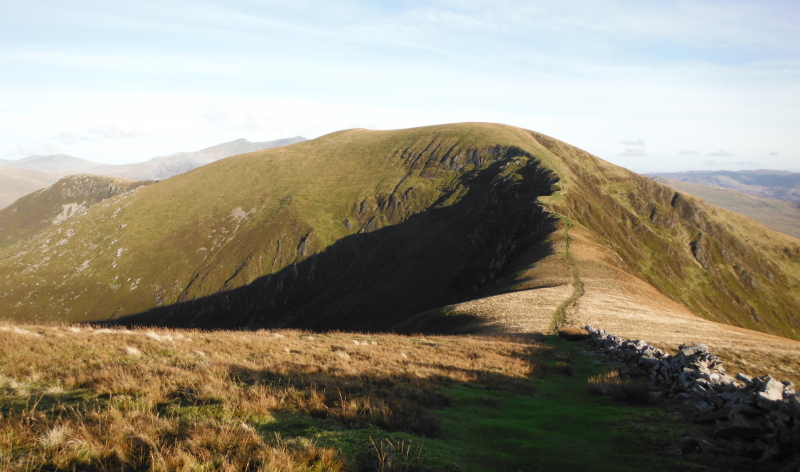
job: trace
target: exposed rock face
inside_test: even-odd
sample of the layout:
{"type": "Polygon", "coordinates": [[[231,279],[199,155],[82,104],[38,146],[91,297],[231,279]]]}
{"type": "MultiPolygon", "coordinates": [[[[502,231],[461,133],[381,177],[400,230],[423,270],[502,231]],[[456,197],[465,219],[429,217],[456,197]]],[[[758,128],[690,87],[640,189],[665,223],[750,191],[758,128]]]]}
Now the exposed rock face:
{"type": "Polygon", "coordinates": [[[697,449],[708,454],[724,454],[749,457],[761,461],[786,462],[786,470],[800,469],[800,397],[791,382],[775,380],[769,375],[753,378],[740,373],[734,378],[726,373],[719,358],[712,354],[705,345],[692,343],[680,346],[677,355],[670,355],[640,340],[627,340],[587,325],[594,347],[626,365],[625,374],[648,376],[655,386],[676,397],[684,399],[698,410],[700,414],[693,420],[699,423],[715,423],[715,429],[712,438],[687,438],[683,448],[686,453],[697,449]]]}
{"type": "Polygon", "coordinates": [[[0,249],[32,235],[45,228],[63,223],[69,219],[86,212],[91,206],[105,200],[153,183],[153,181],[139,181],[87,174],[79,174],[62,178],[51,186],[21,198],[8,207],[0,210],[0,249]]]}

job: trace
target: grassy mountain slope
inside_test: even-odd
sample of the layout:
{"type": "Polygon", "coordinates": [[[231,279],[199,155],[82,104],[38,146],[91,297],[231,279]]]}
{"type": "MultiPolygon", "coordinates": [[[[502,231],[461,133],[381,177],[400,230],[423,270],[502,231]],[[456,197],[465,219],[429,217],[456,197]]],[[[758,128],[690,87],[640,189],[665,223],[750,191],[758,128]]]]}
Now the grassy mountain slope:
{"type": "Polygon", "coordinates": [[[796,238],[800,238],[800,204],[792,202],[753,196],[740,191],[709,185],[698,184],[660,177],[656,177],[653,179],[677,190],[697,196],[716,206],[729,210],[757,221],[771,229],[782,232],[796,238]]]}
{"type": "Polygon", "coordinates": [[[551,179],[537,168],[535,161],[495,144],[509,139],[495,136],[519,132],[508,127],[476,125],[449,131],[445,127],[397,132],[346,131],[288,147],[230,158],[96,206],[66,223],[2,254],[4,268],[26,266],[33,286],[47,272],[42,291],[26,291],[24,281],[4,279],[4,303],[17,303],[47,293],[45,302],[24,303],[14,314],[17,318],[63,316],[70,320],[107,319],[240,288],[257,292],[243,297],[202,300],[173,316],[205,317],[202,323],[281,323],[284,317],[308,306],[309,295],[328,309],[315,313],[316,323],[338,310],[324,302],[334,300],[345,308],[358,308],[348,321],[332,319],[331,324],[359,321],[385,326],[391,320],[370,320],[364,316],[370,302],[384,296],[397,303],[396,315],[453,301],[476,285],[485,284],[502,265],[497,245],[536,236],[535,194],[549,191],[551,179]],[[521,225],[516,229],[492,220],[494,214],[521,225]],[[214,316],[214,310],[238,312],[242,318],[214,316]],[[398,284],[377,282],[383,270],[398,284]],[[495,253],[471,257],[490,243],[495,253]],[[514,198],[525,198],[522,205],[510,205],[514,198]],[[250,288],[244,286],[269,273],[250,288]],[[379,288],[378,292],[362,290],[358,287],[379,288]]]}
{"type": "Polygon", "coordinates": [[[5,316],[21,319],[107,320],[189,326],[283,326],[377,330],[392,328],[445,331],[486,328],[519,329],[525,325],[526,305],[544,323],[567,322],[580,311],[580,304],[602,296],[604,288],[628,279],[647,288],[635,293],[642,301],[654,294],[686,313],[798,339],[800,282],[800,244],[795,240],[608,163],[552,138],[510,126],[470,123],[391,131],[348,130],[286,147],[233,157],[102,203],[56,227],[0,252],[0,305],[5,316]],[[472,312],[444,309],[471,302],[472,312]],[[592,282],[606,277],[607,285],[592,282]]]}
{"type": "Polygon", "coordinates": [[[0,209],[7,207],[19,198],[23,196],[46,187],[57,181],[57,177],[40,171],[26,169],[4,168],[0,167],[0,209]]]}
{"type": "Polygon", "coordinates": [[[707,319],[800,339],[800,304],[800,243],[796,239],[770,230],[740,215],[710,205],[698,198],[684,194],[639,175],[596,158],[583,151],[546,136],[535,134],[536,139],[549,150],[545,156],[562,173],[563,198],[553,200],[549,208],[586,228],[596,242],[612,251],[606,259],[615,266],[645,281],[667,296],[707,319]]]}
{"type": "Polygon", "coordinates": [[[63,178],[53,185],[21,198],[5,209],[0,210],[0,249],[9,246],[20,240],[33,235],[45,228],[61,223],[78,214],[85,212],[89,207],[106,199],[154,182],[151,181],[137,181],[92,175],[74,175],[63,178]]]}

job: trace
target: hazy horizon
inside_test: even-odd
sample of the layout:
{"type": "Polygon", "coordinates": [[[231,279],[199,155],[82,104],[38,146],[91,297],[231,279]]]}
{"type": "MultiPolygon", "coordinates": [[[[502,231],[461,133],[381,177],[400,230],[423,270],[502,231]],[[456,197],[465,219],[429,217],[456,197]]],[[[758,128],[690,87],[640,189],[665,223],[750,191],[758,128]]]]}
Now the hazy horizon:
{"type": "Polygon", "coordinates": [[[800,171],[800,147],[795,128],[800,119],[800,44],[795,23],[800,6],[789,1],[719,3],[714,1],[646,3],[622,0],[589,5],[574,1],[505,2],[443,0],[382,3],[343,0],[322,5],[236,2],[116,2],[110,3],[37,1],[8,3],[0,20],[4,73],[1,77],[0,159],[14,160],[33,155],[64,154],[106,164],[124,164],[179,152],[194,151],[240,138],[255,142],[298,136],[310,138],[349,128],[392,129],[466,121],[499,122],[542,132],[637,172],[766,169],[800,171]]]}

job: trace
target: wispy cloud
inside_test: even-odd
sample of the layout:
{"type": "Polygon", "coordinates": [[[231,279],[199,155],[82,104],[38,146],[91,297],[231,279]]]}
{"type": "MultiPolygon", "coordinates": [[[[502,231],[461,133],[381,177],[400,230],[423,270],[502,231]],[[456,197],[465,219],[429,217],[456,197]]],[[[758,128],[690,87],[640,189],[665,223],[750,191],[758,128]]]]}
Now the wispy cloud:
{"type": "Polygon", "coordinates": [[[734,154],[723,150],[718,150],[716,151],[710,152],[706,154],[706,156],[713,157],[729,157],[734,156],[734,154]]]}
{"type": "Polygon", "coordinates": [[[51,142],[63,152],[86,157],[90,151],[113,160],[123,152],[148,156],[209,145],[256,132],[260,139],[305,134],[308,138],[358,123],[372,123],[381,129],[458,121],[495,121],[542,131],[593,152],[639,166],[701,165],[699,155],[725,163],[732,154],[706,147],[706,143],[736,151],[737,159],[762,159],[774,167],[798,166],[789,156],[798,155],[800,145],[784,124],[800,120],[800,98],[797,94],[800,47],[795,30],[800,4],[787,0],[770,3],[746,0],[723,4],[715,0],[668,2],[549,0],[522,2],[511,0],[426,0],[410,2],[369,2],[365,0],[258,2],[243,0],[107,2],[6,1],[0,25],[8,33],[0,54],[5,73],[0,74],[0,149],[18,149],[29,143],[51,142]],[[767,157],[759,141],[781,149],[782,157],[767,157]],[[287,101],[281,109],[262,105],[278,99],[287,101]],[[145,103],[130,97],[159,97],[145,103]],[[301,113],[296,111],[300,102],[308,104],[301,113]]]}
{"type": "Polygon", "coordinates": [[[91,127],[88,131],[89,135],[107,139],[126,139],[142,135],[142,132],[130,127],[120,126],[115,124],[113,125],[102,125],[91,127]]]}
{"type": "Polygon", "coordinates": [[[648,155],[645,150],[640,147],[633,147],[624,149],[620,156],[623,157],[644,157],[648,155]]]}
{"type": "Polygon", "coordinates": [[[620,144],[627,146],[644,147],[646,145],[644,140],[640,139],[635,139],[637,140],[622,140],[621,139],[620,144]]]}
{"type": "Polygon", "coordinates": [[[259,133],[267,131],[274,132],[281,128],[276,121],[265,113],[251,110],[239,110],[233,111],[224,107],[214,104],[208,104],[204,117],[209,124],[217,129],[259,133]]]}

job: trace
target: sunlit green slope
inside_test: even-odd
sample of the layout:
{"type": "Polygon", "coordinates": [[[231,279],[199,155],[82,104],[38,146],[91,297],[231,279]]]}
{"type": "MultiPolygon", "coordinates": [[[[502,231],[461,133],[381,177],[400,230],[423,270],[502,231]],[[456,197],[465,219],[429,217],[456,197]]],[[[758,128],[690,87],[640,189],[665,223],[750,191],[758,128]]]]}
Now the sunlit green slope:
{"type": "Polygon", "coordinates": [[[755,220],[770,228],[787,234],[796,238],[800,238],[800,204],[793,202],[759,197],[747,194],[741,191],[659,177],[653,179],[677,190],[691,194],[701,198],[714,205],[734,212],[755,220]]]}
{"type": "Polygon", "coordinates": [[[153,181],[140,181],[85,174],[80,174],[63,178],[51,186],[34,192],[19,199],[10,206],[0,210],[0,249],[11,245],[20,240],[33,235],[46,228],[63,222],[77,214],[83,213],[90,207],[106,199],[153,183],[153,181]]]}

